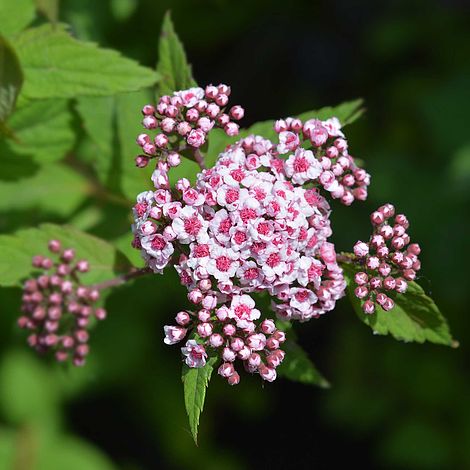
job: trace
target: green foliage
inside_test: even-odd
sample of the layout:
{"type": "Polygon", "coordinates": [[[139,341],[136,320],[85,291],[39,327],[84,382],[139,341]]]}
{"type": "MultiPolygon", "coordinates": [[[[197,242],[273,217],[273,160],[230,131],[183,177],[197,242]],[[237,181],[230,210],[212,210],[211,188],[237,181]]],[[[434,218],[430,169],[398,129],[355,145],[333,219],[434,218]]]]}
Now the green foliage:
{"type": "Polygon", "coordinates": [[[1,20],[0,25],[0,33],[6,36],[10,36],[19,32],[31,23],[35,17],[35,9],[33,0],[0,0],[0,16],[1,20]]]}
{"type": "MultiPolygon", "coordinates": [[[[23,82],[23,74],[17,57],[15,52],[9,43],[0,34],[0,125],[4,124],[6,119],[14,109],[15,103],[23,82]]],[[[0,13],[0,18],[2,18],[1,11],[0,13]]]]}
{"type": "Polygon", "coordinates": [[[72,125],[72,115],[69,109],[69,101],[62,99],[49,99],[30,102],[16,110],[9,120],[8,125],[14,135],[14,139],[4,142],[0,142],[0,148],[5,147],[2,152],[2,156],[12,154],[20,158],[24,156],[30,156],[39,163],[49,163],[61,160],[74,144],[75,136],[72,125]]]}
{"type": "Polygon", "coordinates": [[[64,246],[70,246],[74,248],[78,259],[85,258],[90,262],[90,272],[83,276],[84,284],[93,284],[114,277],[116,272],[120,272],[129,268],[129,264],[126,258],[111,245],[101,239],[84,233],[72,227],[44,224],[37,228],[32,228],[18,231],[13,235],[0,235],[0,286],[16,286],[21,285],[21,281],[28,276],[33,269],[31,265],[31,260],[34,255],[39,254],[47,255],[47,244],[50,239],[60,239],[64,246]]]}
{"type": "Polygon", "coordinates": [[[184,387],[184,396],[186,409],[189,420],[190,429],[195,442],[197,445],[197,440],[199,421],[200,415],[203,409],[207,387],[211,377],[217,358],[213,357],[209,358],[205,366],[200,368],[191,368],[186,365],[183,366],[182,379],[184,387]]]}
{"type": "Polygon", "coordinates": [[[366,315],[361,308],[362,302],[354,294],[354,274],[361,269],[348,263],[342,264],[347,281],[348,296],[359,318],[373,329],[374,333],[382,335],[390,334],[397,340],[422,343],[426,341],[453,347],[457,347],[458,343],[452,338],[447,321],[431,298],[427,296],[419,284],[415,282],[409,282],[407,291],[403,294],[390,294],[396,305],[390,312],[386,312],[379,307],[374,314],[366,315]]]}
{"type": "Polygon", "coordinates": [[[53,25],[46,24],[39,27],[30,29],[22,33],[15,39],[14,44],[24,71],[25,81],[21,96],[25,99],[58,98],[70,98],[80,96],[102,96],[136,90],[152,85],[158,80],[158,73],[141,66],[134,61],[124,57],[114,50],[99,48],[93,43],[78,41],[71,36],[64,25],[53,25]]]}
{"type": "Polygon", "coordinates": [[[161,80],[158,87],[159,95],[172,94],[174,91],[186,89],[197,85],[192,76],[192,72],[191,67],[188,63],[183,46],[176,33],[172,22],[170,13],[168,11],[164,18],[159,43],[159,58],[157,70],[161,76],[161,80]]]}
{"type": "MultiPolygon", "coordinates": [[[[38,170],[29,177],[22,178],[18,181],[3,181],[0,177],[0,211],[9,211],[31,209],[65,217],[71,214],[84,200],[91,192],[91,185],[87,179],[64,164],[52,164],[38,170]]],[[[23,159],[20,164],[26,164],[27,160],[23,159]]],[[[14,174],[16,166],[10,172],[14,174]]]]}

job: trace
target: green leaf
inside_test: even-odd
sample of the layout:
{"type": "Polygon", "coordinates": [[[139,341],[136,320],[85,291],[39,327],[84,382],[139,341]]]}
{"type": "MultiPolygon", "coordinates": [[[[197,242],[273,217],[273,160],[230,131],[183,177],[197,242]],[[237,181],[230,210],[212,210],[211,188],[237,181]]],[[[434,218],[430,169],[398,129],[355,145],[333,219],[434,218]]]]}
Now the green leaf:
{"type": "Polygon", "coordinates": [[[25,350],[21,351],[11,351],[3,358],[0,369],[0,402],[2,406],[2,413],[12,424],[22,424],[34,422],[42,422],[46,420],[57,419],[57,406],[59,398],[58,390],[50,369],[25,350]]]}
{"type": "Polygon", "coordinates": [[[53,214],[64,217],[74,212],[91,192],[91,187],[85,178],[67,166],[60,164],[53,164],[40,169],[29,178],[23,178],[18,181],[0,181],[0,211],[9,211],[38,209],[47,214],[53,214]]]}
{"type": "Polygon", "coordinates": [[[195,81],[192,76],[192,70],[190,65],[188,64],[184,48],[176,33],[172,22],[170,13],[167,12],[163,21],[159,44],[159,61],[157,66],[157,70],[161,76],[161,80],[158,86],[159,95],[171,94],[175,91],[197,86],[195,81]]]}
{"type": "MultiPolygon", "coordinates": [[[[8,42],[0,35],[0,122],[4,123],[15,107],[16,100],[23,82],[23,75],[16,53],[8,42]]],[[[0,18],[4,19],[0,12],[0,18]]]]}
{"type": "MultiPolygon", "coordinates": [[[[343,127],[354,122],[356,120],[363,114],[364,110],[362,107],[363,101],[362,99],[356,99],[356,100],[345,102],[334,107],[325,107],[318,110],[308,111],[296,116],[303,121],[310,119],[316,118],[321,120],[325,120],[332,117],[337,117],[340,121],[343,127]]],[[[245,137],[251,134],[260,135],[273,141],[277,141],[277,135],[274,130],[274,120],[270,120],[256,123],[249,128],[242,131],[240,136],[245,137]]]]}
{"type": "Polygon", "coordinates": [[[35,9],[33,0],[0,0],[0,33],[6,36],[10,36],[16,34],[30,24],[35,17],[35,9]]]}
{"type": "MultiPolygon", "coordinates": [[[[294,381],[317,386],[324,388],[329,388],[330,386],[329,382],[322,376],[301,346],[299,346],[295,340],[291,338],[288,338],[282,347],[286,354],[286,355],[283,361],[277,370],[279,376],[294,381]]],[[[288,335],[292,335],[290,331],[288,335]]]]}
{"type": "Polygon", "coordinates": [[[94,43],[79,41],[70,36],[64,25],[54,25],[46,24],[39,27],[30,29],[19,35],[15,40],[14,44],[22,66],[26,80],[21,95],[22,99],[61,98],[70,98],[80,96],[103,96],[136,90],[152,85],[158,80],[158,74],[130,59],[124,57],[114,50],[100,48],[94,43]]]}
{"type": "Polygon", "coordinates": [[[82,276],[84,284],[94,284],[115,277],[116,273],[127,271],[130,267],[128,260],[110,244],[98,238],[82,232],[70,226],[61,226],[50,224],[43,224],[36,228],[21,230],[12,235],[0,235],[0,286],[21,286],[21,281],[28,277],[32,271],[31,262],[32,257],[37,254],[48,255],[47,244],[50,239],[60,239],[65,247],[73,247],[76,251],[77,259],[86,258],[90,264],[90,272],[82,276]]]}
{"type": "Polygon", "coordinates": [[[183,365],[182,379],[184,387],[184,391],[185,405],[189,420],[190,429],[195,442],[197,445],[197,438],[200,415],[203,409],[206,391],[217,358],[213,357],[207,361],[206,366],[199,368],[191,368],[186,365],[183,365]]]}
{"type": "Polygon", "coordinates": [[[115,123],[116,115],[115,111],[116,101],[115,97],[111,96],[105,97],[80,97],[77,101],[76,108],[82,120],[84,129],[92,141],[93,146],[89,151],[93,150],[93,154],[90,160],[95,168],[101,182],[107,184],[114,174],[119,172],[119,168],[113,165],[113,157],[115,153],[115,123]]]}
{"type": "Polygon", "coordinates": [[[415,282],[409,282],[407,291],[403,294],[393,293],[389,295],[395,301],[395,307],[387,313],[379,307],[374,314],[367,315],[361,310],[362,303],[354,294],[354,276],[361,268],[348,263],[342,263],[348,286],[347,291],[354,309],[361,320],[373,329],[374,333],[382,335],[390,334],[397,340],[422,343],[426,341],[453,347],[457,347],[458,343],[452,338],[447,321],[431,298],[427,296],[419,284],[415,282]]]}
{"type": "Polygon", "coordinates": [[[34,101],[16,110],[9,120],[9,126],[15,137],[2,145],[2,155],[9,154],[15,155],[19,158],[23,156],[31,156],[38,163],[49,163],[61,160],[73,146],[75,139],[72,123],[72,115],[69,109],[68,100],[56,99],[34,101]]]}

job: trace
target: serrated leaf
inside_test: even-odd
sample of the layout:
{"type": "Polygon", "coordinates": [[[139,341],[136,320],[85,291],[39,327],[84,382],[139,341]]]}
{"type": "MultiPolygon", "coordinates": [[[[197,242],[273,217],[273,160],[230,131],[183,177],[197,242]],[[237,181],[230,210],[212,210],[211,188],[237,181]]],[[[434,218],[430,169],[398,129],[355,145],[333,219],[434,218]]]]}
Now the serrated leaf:
{"type": "Polygon", "coordinates": [[[100,48],[94,43],[79,41],[70,36],[64,25],[54,25],[46,24],[39,27],[30,29],[20,34],[15,40],[14,45],[22,65],[25,77],[25,83],[21,95],[22,99],[61,98],[70,98],[80,96],[103,96],[136,90],[152,85],[158,80],[158,74],[150,69],[142,66],[130,59],[123,57],[116,51],[108,49],[100,48]]]}
{"type": "Polygon", "coordinates": [[[452,338],[447,321],[431,298],[427,296],[421,286],[415,282],[409,282],[407,291],[403,294],[391,293],[390,297],[395,301],[395,307],[387,313],[379,307],[374,314],[366,314],[361,310],[362,302],[354,294],[354,276],[361,268],[348,263],[342,264],[348,285],[347,289],[349,298],[358,317],[376,333],[383,335],[389,334],[399,341],[423,343],[427,341],[434,343],[455,347],[459,344],[452,338]]]}
{"type": "Polygon", "coordinates": [[[161,80],[158,86],[159,95],[171,94],[176,91],[198,86],[192,76],[192,70],[190,65],[188,64],[184,48],[176,33],[172,22],[170,13],[168,11],[164,18],[160,35],[159,48],[159,58],[157,70],[161,76],[161,80]]]}
{"type": "MultiPolygon", "coordinates": [[[[333,107],[328,106],[317,110],[308,111],[296,116],[303,121],[310,119],[316,118],[321,120],[325,120],[332,117],[337,117],[341,122],[343,127],[355,121],[363,114],[364,110],[362,107],[363,101],[362,99],[356,99],[356,100],[345,102],[333,107]]],[[[255,123],[249,128],[244,130],[240,133],[243,138],[251,134],[260,135],[269,140],[276,141],[277,139],[277,135],[274,130],[274,121],[272,120],[255,123]]],[[[230,142],[228,138],[226,142],[230,142]]]]}
{"type": "Polygon", "coordinates": [[[23,178],[17,181],[0,181],[0,211],[31,210],[37,209],[47,214],[52,214],[64,217],[69,215],[78,208],[91,191],[91,187],[85,178],[67,166],[60,164],[53,164],[40,169],[30,177],[23,178]]]}
{"type": "Polygon", "coordinates": [[[186,365],[183,365],[182,379],[184,387],[184,394],[186,410],[188,415],[190,428],[194,440],[197,445],[197,438],[200,415],[203,409],[207,387],[211,377],[217,358],[213,357],[209,358],[205,366],[200,368],[191,368],[186,365]]]}
{"type": "Polygon", "coordinates": [[[9,36],[16,34],[30,24],[35,17],[35,9],[33,0],[0,0],[0,32],[2,35],[9,36]]]}
{"type": "Polygon", "coordinates": [[[329,382],[322,376],[301,346],[294,340],[288,338],[283,346],[286,355],[283,361],[277,370],[279,376],[294,381],[306,384],[318,386],[322,388],[329,388],[330,386],[329,382]]]}
{"type": "Polygon", "coordinates": [[[67,100],[59,99],[33,101],[15,111],[9,120],[8,124],[14,134],[14,138],[5,143],[7,148],[2,148],[2,155],[9,154],[16,155],[19,159],[23,156],[31,156],[37,162],[41,164],[55,162],[63,158],[73,146],[75,139],[72,123],[72,115],[69,109],[69,104],[67,100]]]}
{"type": "MultiPolygon", "coordinates": [[[[23,83],[23,75],[17,55],[7,40],[0,36],[0,122],[4,123],[7,118],[13,111],[19,93],[23,83]]],[[[0,11],[0,18],[3,19],[0,11]]]]}
{"type": "Polygon", "coordinates": [[[117,250],[110,244],[103,240],[80,231],[70,226],[60,226],[52,224],[43,224],[36,228],[21,230],[12,235],[0,235],[0,286],[19,286],[23,280],[29,276],[32,271],[31,262],[32,257],[37,254],[48,255],[47,244],[50,239],[59,239],[65,247],[73,247],[76,251],[77,259],[85,258],[90,262],[90,272],[83,275],[83,284],[94,284],[115,277],[116,273],[126,271],[130,268],[130,264],[123,254],[117,250]]]}

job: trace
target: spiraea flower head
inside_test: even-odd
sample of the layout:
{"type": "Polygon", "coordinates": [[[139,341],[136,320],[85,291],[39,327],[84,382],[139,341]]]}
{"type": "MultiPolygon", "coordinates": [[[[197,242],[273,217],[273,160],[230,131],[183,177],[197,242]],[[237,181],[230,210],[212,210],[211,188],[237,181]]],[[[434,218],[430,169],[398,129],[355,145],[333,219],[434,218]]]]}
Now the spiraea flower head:
{"type": "Polygon", "coordinates": [[[50,257],[38,255],[33,258],[33,266],[37,272],[36,276],[27,280],[24,284],[22,302],[22,308],[23,314],[18,320],[19,327],[29,330],[28,342],[32,348],[41,353],[53,351],[57,360],[61,362],[71,359],[73,364],[82,367],[89,352],[89,328],[93,319],[102,320],[106,318],[106,311],[96,305],[100,298],[100,291],[94,288],[81,285],[80,276],[89,270],[89,262],[83,259],[76,260],[75,250],[71,248],[63,249],[60,240],[50,240],[49,245],[50,257]]]}

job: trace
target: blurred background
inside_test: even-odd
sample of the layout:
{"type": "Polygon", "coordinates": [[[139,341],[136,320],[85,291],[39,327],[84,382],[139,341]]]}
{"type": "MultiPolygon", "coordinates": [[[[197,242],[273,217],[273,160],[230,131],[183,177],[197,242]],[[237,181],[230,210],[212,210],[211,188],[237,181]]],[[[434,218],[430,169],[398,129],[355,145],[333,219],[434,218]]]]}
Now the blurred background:
{"type": "MultiPolygon", "coordinates": [[[[333,386],[327,391],[280,379],[271,385],[243,375],[241,385],[231,388],[215,376],[210,385],[200,428],[199,448],[195,446],[189,433],[183,400],[178,349],[164,346],[162,328],[186,302],[174,274],[143,279],[113,292],[107,300],[109,319],[92,333],[90,363],[82,371],[63,369],[37,358],[25,345],[25,336],[15,326],[20,304],[19,289],[0,289],[0,469],[151,469],[334,468],[346,462],[360,462],[361,468],[445,469],[470,468],[469,287],[468,283],[469,249],[468,213],[470,173],[470,139],[468,113],[470,106],[470,10],[468,2],[455,0],[399,1],[243,1],[62,0],[59,19],[70,24],[74,35],[116,49],[150,67],[156,64],[158,35],[163,14],[169,7],[199,84],[224,82],[231,85],[233,101],[246,107],[245,127],[257,121],[285,116],[363,96],[367,114],[347,129],[352,154],[362,159],[373,178],[368,201],[345,208],[336,203],[333,213],[334,240],[340,250],[349,250],[355,241],[369,234],[368,213],[388,200],[410,218],[412,238],[423,246],[420,284],[436,300],[461,345],[458,351],[432,345],[403,344],[386,337],[375,336],[357,319],[347,301],[341,301],[335,311],[298,329],[299,341],[333,386]]],[[[96,194],[80,199],[78,204],[39,212],[29,206],[13,210],[0,204],[0,232],[5,233],[41,222],[71,223],[86,231],[128,246],[129,206],[100,199],[96,194]]]]}

